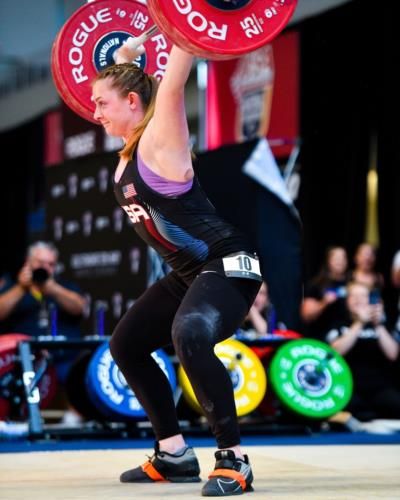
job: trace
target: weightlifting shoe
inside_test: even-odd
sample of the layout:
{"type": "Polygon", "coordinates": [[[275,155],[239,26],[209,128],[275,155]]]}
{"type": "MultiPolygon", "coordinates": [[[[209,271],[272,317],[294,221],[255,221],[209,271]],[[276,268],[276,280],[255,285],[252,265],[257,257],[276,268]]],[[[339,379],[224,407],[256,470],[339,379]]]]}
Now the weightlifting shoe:
{"type": "Polygon", "coordinates": [[[252,485],[253,477],[248,457],[244,454],[244,460],[237,458],[232,450],[218,450],[215,454],[216,462],[215,469],[209,476],[209,478],[202,490],[202,496],[224,496],[239,495],[245,492],[253,491],[252,485]]]}
{"type": "Polygon", "coordinates": [[[201,478],[199,477],[200,469],[197,458],[192,448],[187,446],[181,451],[176,454],[171,454],[164,451],[160,451],[158,443],[156,443],[154,454],[142,465],[133,469],[123,472],[120,477],[121,482],[145,483],[160,482],[160,481],[181,483],[188,482],[200,482],[201,478]]]}

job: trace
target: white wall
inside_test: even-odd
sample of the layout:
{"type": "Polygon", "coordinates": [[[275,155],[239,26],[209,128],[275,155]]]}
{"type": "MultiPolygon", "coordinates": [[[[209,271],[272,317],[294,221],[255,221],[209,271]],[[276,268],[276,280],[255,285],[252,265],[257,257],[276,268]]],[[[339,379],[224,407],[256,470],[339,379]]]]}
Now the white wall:
{"type": "Polygon", "coordinates": [[[49,50],[59,28],[59,0],[0,0],[0,60],[9,57],[15,57],[27,61],[37,60],[41,63],[49,59],[49,50]]]}

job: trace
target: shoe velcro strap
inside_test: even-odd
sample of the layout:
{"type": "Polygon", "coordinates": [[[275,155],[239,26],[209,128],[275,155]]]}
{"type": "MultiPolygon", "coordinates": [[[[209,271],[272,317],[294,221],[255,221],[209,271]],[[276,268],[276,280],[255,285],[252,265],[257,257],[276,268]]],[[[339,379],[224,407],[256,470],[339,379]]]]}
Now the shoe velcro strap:
{"type": "Polygon", "coordinates": [[[242,473],[232,469],[228,469],[220,468],[221,469],[216,469],[209,474],[209,478],[216,476],[219,476],[228,477],[237,481],[240,485],[243,491],[245,491],[246,487],[246,480],[242,473]]]}
{"type": "Polygon", "coordinates": [[[145,462],[141,467],[144,473],[148,475],[152,480],[157,481],[167,481],[167,479],[162,476],[156,469],[150,461],[145,462]]]}

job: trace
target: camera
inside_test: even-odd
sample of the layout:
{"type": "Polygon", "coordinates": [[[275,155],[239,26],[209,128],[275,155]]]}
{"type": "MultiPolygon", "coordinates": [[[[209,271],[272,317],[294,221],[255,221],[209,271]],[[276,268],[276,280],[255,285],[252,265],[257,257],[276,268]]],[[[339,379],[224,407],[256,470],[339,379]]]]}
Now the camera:
{"type": "Polygon", "coordinates": [[[47,281],[49,277],[49,273],[46,269],[42,268],[38,268],[32,271],[32,282],[38,285],[42,285],[47,281]]]}

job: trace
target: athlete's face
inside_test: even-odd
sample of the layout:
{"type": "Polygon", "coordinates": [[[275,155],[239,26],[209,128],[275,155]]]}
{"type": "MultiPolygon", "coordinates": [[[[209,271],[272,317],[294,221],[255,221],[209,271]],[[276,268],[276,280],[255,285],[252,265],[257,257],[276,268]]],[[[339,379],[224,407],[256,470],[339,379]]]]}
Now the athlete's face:
{"type": "Polygon", "coordinates": [[[121,97],[117,90],[110,86],[110,79],[108,78],[96,82],[93,86],[93,92],[92,99],[96,106],[94,114],[94,118],[103,126],[108,135],[127,138],[134,128],[138,118],[135,112],[137,108],[136,103],[137,95],[132,92],[125,97],[121,97]]]}

